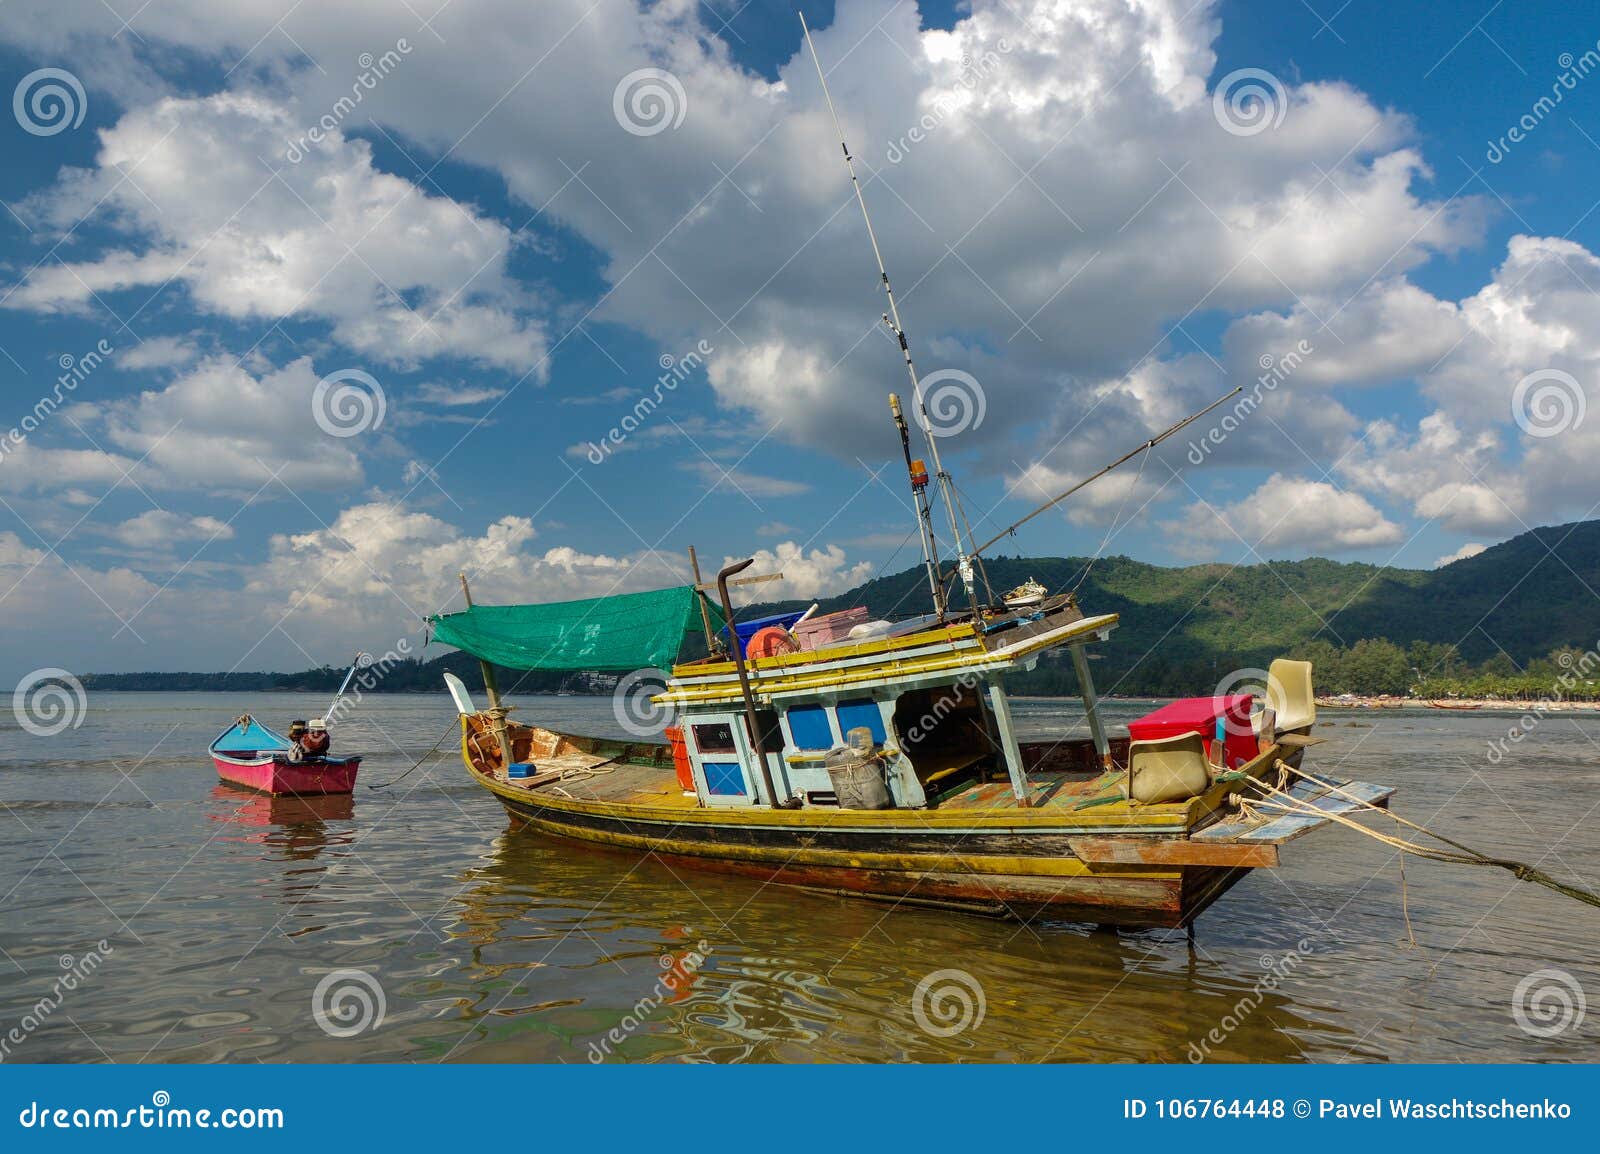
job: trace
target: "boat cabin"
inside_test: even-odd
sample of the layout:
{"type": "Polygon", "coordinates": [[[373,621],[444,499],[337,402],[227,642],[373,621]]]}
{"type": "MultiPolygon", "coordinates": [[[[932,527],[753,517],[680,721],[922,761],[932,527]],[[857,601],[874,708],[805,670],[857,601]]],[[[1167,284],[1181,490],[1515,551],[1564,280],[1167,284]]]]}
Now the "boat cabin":
{"type": "Polygon", "coordinates": [[[756,739],[735,662],[711,658],[675,667],[667,691],[655,700],[676,709],[679,716],[672,738],[691,768],[694,794],[703,806],[841,805],[830,761],[852,745],[869,749],[881,767],[890,806],[921,809],[958,790],[997,779],[1009,783],[1019,804],[1028,805],[1028,774],[1048,758],[1052,765],[1098,775],[1113,763],[1114,752],[1100,720],[1083,647],[1108,637],[1118,622],[1115,614],[1087,619],[1064,597],[1046,609],[986,622],[933,626],[921,621],[909,631],[869,640],[832,642],[816,650],[745,659],[756,739]],[[1090,729],[1088,738],[1028,748],[1017,741],[1004,682],[1005,673],[1034,669],[1044,651],[1069,646],[1079,673],[1090,729]]]}

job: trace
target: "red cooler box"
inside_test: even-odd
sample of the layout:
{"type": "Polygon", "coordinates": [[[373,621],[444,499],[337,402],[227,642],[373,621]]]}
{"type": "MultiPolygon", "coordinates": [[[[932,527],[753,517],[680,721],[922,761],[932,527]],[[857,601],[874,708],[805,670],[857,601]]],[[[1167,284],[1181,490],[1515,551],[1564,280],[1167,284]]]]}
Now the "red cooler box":
{"type": "Polygon", "coordinates": [[[1219,717],[1227,718],[1226,754],[1229,767],[1235,767],[1256,756],[1259,747],[1251,722],[1253,696],[1247,694],[1222,697],[1202,697],[1177,700],[1127,724],[1132,741],[1155,740],[1190,733],[1200,733],[1206,740],[1207,753],[1214,764],[1218,761],[1211,750],[1219,717]]]}

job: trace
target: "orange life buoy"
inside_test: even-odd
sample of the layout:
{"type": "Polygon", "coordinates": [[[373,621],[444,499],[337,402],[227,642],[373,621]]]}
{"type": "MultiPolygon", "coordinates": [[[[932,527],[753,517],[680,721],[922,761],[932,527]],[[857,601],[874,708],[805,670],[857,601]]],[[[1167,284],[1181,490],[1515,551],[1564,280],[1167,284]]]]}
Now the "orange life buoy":
{"type": "Polygon", "coordinates": [[[756,659],[797,652],[800,646],[789,631],[779,626],[767,626],[757,631],[747,643],[746,652],[749,657],[756,659]]]}

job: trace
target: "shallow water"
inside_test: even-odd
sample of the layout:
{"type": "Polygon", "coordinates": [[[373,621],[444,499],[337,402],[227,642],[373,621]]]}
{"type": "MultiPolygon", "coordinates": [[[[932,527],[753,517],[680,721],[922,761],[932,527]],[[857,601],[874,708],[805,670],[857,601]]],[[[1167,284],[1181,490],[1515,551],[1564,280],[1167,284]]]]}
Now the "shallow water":
{"type": "MultiPolygon", "coordinates": [[[[1579,991],[1600,999],[1600,913],[1494,870],[1412,861],[1405,870],[1409,931],[1391,851],[1348,830],[1326,829],[1286,847],[1283,867],[1252,873],[1200,919],[1192,951],[1181,931],[1110,933],[1075,924],[1003,922],[804,894],[511,831],[497,802],[467,781],[448,736],[435,759],[387,791],[363,787],[397,777],[455,724],[445,695],[369,697],[336,734],[338,751],[368,753],[355,798],[274,801],[220,787],[203,749],[234,715],[252,709],[274,724],[320,711],[323,697],[98,693],[80,727],[46,739],[0,728],[0,1056],[9,1061],[1110,1061],[1582,1061],[1600,1056],[1600,1001],[1579,1019],[1579,991]],[[1512,1003],[1526,979],[1521,1021],[1512,1003]]],[[[1416,711],[1325,711],[1309,767],[1399,786],[1395,809],[1471,845],[1532,862],[1592,890],[1600,886],[1600,716],[1550,717],[1497,765],[1487,751],[1514,716],[1416,711]]],[[[518,719],[620,737],[606,697],[519,700],[518,719]]],[[[1081,718],[1071,702],[1031,699],[1015,706],[1025,738],[1058,735],[1081,718]]],[[[1110,704],[1112,721],[1138,716],[1147,704],[1110,704]]]]}

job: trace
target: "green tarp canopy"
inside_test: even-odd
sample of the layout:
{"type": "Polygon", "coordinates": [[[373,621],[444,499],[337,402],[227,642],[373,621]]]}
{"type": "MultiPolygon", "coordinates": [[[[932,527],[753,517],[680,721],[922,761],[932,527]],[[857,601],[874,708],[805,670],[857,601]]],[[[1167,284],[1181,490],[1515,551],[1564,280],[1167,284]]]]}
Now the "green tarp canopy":
{"type": "MultiPolygon", "coordinates": [[[[671,668],[686,634],[704,630],[693,585],[662,590],[548,604],[494,606],[478,605],[461,612],[429,617],[435,639],[499,666],[516,670],[630,671],[650,667],[671,668]]],[[[713,629],[721,626],[723,617],[713,606],[713,629]]]]}

